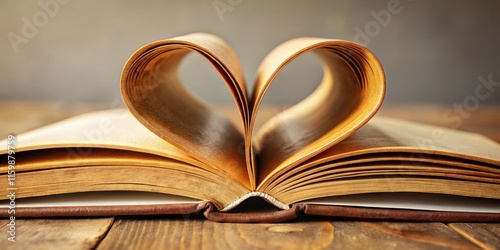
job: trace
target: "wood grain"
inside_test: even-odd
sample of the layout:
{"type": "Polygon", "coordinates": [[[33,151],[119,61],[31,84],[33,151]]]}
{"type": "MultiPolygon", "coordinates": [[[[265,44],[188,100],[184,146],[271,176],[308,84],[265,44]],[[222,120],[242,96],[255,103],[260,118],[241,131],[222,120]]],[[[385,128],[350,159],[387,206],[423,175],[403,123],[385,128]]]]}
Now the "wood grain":
{"type": "Polygon", "coordinates": [[[500,224],[480,223],[453,223],[449,224],[449,228],[450,227],[465,237],[479,246],[485,249],[500,249],[500,224]]]}
{"type": "Polygon", "coordinates": [[[370,249],[479,249],[479,247],[442,223],[408,223],[388,222],[302,221],[279,224],[250,224],[216,223],[201,219],[185,219],[179,217],[173,218],[138,219],[128,218],[117,220],[104,240],[103,240],[97,249],[236,249],[240,250],[247,249],[370,249]]]}
{"type": "Polygon", "coordinates": [[[478,247],[461,236],[442,223],[421,223],[399,222],[333,222],[335,230],[335,246],[339,249],[382,249],[386,250],[393,249],[479,249],[478,247]]]}
{"type": "Polygon", "coordinates": [[[82,249],[94,249],[98,242],[103,238],[110,227],[113,224],[114,218],[94,218],[92,219],[19,219],[15,220],[16,225],[15,234],[15,242],[11,242],[6,238],[10,235],[7,234],[9,220],[0,220],[2,236],[0,239],[0,249],[69,249],[73,249],[77,250],[82,249]]]}
{"type": "Polygon", "coordinates": [[[322,249],[333,243],[333,226],[328,222],[304,222],[280,224],[250,224],[218,223],[200,219],[189,219],[171,218],[141,219],[134,219],[130,218],[117,220],[104,240],[103,240],[97,249],[219,249],[274,249],[278,248],[289,249],[322,249]]]}

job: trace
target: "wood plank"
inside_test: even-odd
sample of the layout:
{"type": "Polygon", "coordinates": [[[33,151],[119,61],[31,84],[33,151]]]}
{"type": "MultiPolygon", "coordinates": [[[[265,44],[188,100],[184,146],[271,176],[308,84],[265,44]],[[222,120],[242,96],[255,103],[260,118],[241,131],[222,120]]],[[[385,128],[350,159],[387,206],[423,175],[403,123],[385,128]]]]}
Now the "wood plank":
{"type": "Polygon", "coordinates": [[[442,223],[351,222],[337,221],[333,222],[319,221],[302,221],[279,224],[270,224],[264,223],[250,224],[216,223],[202,219],[192,219],[186,220],[180,217],[171,217],[166,218],[142,219],[125,218],[117,220],[104,240],[99,245],[98,249],[196,249],[200,248],[213,249],[254,249],[258,248],[273,249],[321,249],[325,248],[344,249],[430,249],[480,249],[479,247],[466,239],[442,223]]]}
{"type": "Polygon", "coordinates": [[[202,219],[192,219],[186,220],[181,217],[175,217],[169,216],[168,218],[142,219],[136,219],[130,218],[117,220],[104,240],[99,244],[98,249],[226,249],[244,249],[267,248],[297,249],[312,248],[323,248],[331,244],[333,240],[333,226],[328,222],[304,222],[280,224],[251,224],[217,223],[202,219]]]}
{"type": "Polygon", "coordinates": [[[479,249],[478,247],[442,223],[389,222],[332,222],[335,228],[334,241],[334,248],[343,249],[382,249],[386,250],[395,249],[479,249]]]}
{"type": "Polygon", "coordinates": [[[481,247],[485,249],[500,249],[500,224],[486,223],[452,223],[448,226],[453,229],[459,233],[463,236],[476,244],[481,247]]]}
{"type": "Polygon", "coordinates": [[[6,224],[11,221],[3,219],[0,222],[2,235],[0,239],[0,249],[83,249],[94,249],[99,242],[106,234],[113,222],[115,218],[89,218],[85,219],[15,219],[15,242],[8,241],[9,234],[7,233],[9,226],[6,224]]]}

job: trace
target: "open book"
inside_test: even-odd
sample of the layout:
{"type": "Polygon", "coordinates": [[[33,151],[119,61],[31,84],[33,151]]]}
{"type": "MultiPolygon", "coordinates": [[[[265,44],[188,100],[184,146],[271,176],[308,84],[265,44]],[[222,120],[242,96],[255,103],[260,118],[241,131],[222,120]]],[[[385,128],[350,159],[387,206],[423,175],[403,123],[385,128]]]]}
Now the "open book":
{"type": "Polygon", "coordinates": [[[121,94],[128,110],[119,109],[100,111],[79,116],[8,138],[1,142],[0,184],[1,216],[33,217],[60,216],[102,216],[152,214],[186,214],[203,212],[207,218],[218,221],[285,221],[296,217],[298,213],[355,218],[449,221],[500,221],[500,145],[479,135],[388,118],[373,117],[382,103],[385,91],[385,78],[381,64],[369,50],[353,42],[315,38],[298,38],[283,43],[268,54],[259,67],[253,91],[249,94],[237,56],[223,40],[210,34],[197,33],[151,43],[137,50],[126,63],[121,78],[121,94]],[[281,69],[297,57],[307,52],[316,54],[323,66],[323,80],[309,97],[271,118],[258,129],[254,129],[261,102],[268,88],[281,69]],[[183,57],[192,52],[199,53],[214,66],[230,90],[238,111],[236,122],[192,95],[183,85],[179,77],[178,69],[183,57]],[[261,210],[252,204],[256,196],[274,206],[261,210]]]}

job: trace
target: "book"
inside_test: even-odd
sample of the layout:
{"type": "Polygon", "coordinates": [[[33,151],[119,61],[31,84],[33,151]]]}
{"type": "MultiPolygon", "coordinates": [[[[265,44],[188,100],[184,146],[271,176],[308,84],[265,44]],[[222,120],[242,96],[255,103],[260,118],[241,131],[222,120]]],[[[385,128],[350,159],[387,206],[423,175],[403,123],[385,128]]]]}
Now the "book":
{"type": "Polygon", "coordinates": [[[365,47],[349,41],[304,37],[290,40],[273,49],[263,60],[257,72],[253,91],[248,91],[238,58],[226,42],[212,34],[194,33],[148,44],[137,50],[127,61],[122,72],[120,87],[126,109],[103,110],[78,116],[17,135],[11,135],[1,142],[0,185],[0,217],[102,216],[203,213],[209,220],[236,222],[274,222],[291,220],[301,214],[349,218],[439,221],[500,221],[500,144],[480,135],[375,115],[383,100],[386,88],[384,71],[376,56],[365,47]],[[322,63],[323,79],[315,91],[302,101],[272,116],[263,124],[256,126],[257,116],[266,91],[279,73],[287,64],[304,53],[314,53],[322,63]],[[234,99],[236,114],[229,115],[197,98],[183,84],[178,73],[180,63],[188,53],[197,53],[208,60],[220,75],[234,99]]]}

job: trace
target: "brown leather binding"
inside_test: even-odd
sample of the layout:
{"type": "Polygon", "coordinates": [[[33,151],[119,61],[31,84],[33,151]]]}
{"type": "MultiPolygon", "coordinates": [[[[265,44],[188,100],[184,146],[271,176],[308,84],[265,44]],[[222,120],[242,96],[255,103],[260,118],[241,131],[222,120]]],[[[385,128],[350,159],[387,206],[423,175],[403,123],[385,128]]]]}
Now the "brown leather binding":
{"type": "Polygon", "coordinates": [[[257,212],[244,212],[240,213],[222,212],[217,211],[212,203],[208,202],[203,202],[195,204],[148,205],[126,206],[59,207],[43,207],[25,208],[19,207],[15,209],[15,214],[9,214],[7,209],[0,209],[0,218],[4,218],[12,216],[19,218],[66,217],[120,216],[141,215],[191,214],[203,211],[205,217],[211,221],[220,222],[232,222],[239,223],[262,222],[271,223],[289,221],[297,218],[301,213],[311,215],[323,216],[327,219],[341,218],[356,219],[383,220],[418,221],[455,222],[500,222],[500,214],[490,213],[448,212],[393,209],[369,208],[304,204],[295,204],[289,210],[284,210],[257,212]]]}
{"type": "Polygon", "coordinates": [[[390,220],[419,221],[453,222],[500,222],[500,214],[496,213],[481,213],[459,212],[450,212],[432,211],[414,210],[394,209],[372,208],[338,206],[337,206],[305,204],[304,207],[304,214],[315,215],[356,219],[390,220]]]}
{"type": "Polygon", "coordinates": [[[8,209],[0,209],[0,218],[14,216],[17,218],[64,217],[81,217],[104,216],[144,215],[178,214],[190,214],[198,212],[205,209],[205,201],[204,203],[192,204],[181,204],[159,205],[145,205],[123,206],[79,206],[57,207],[33,207],[27,208],[19,207],[15,209],[15,214],[8,214],[8,209]]]}

